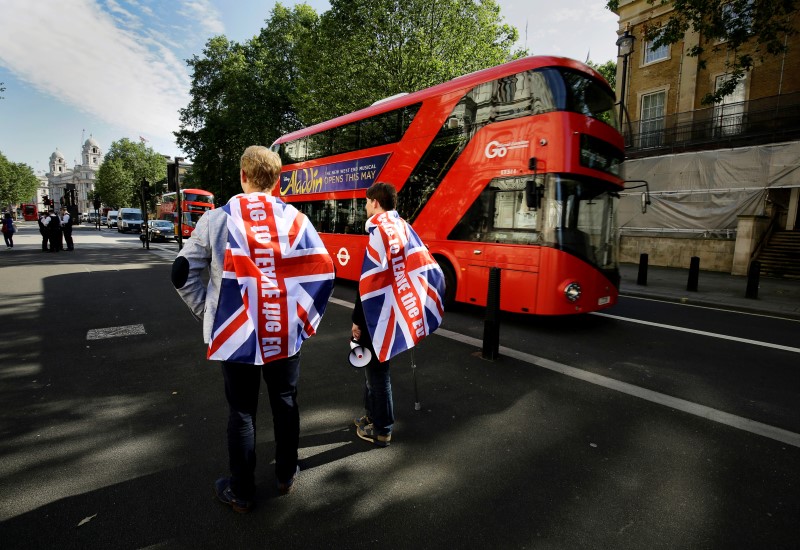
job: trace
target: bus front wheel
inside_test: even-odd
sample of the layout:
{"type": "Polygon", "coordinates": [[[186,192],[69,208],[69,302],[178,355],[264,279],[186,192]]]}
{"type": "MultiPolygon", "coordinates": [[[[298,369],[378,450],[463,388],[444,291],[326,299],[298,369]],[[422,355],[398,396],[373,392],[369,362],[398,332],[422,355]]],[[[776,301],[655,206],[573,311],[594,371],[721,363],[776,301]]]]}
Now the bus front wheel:
{"type": "Polygon", "coordinates": [[[444,276],[445,284],[444,303],[445,309],[451,309],[455,302],[456,288],[457,284],[454,270],[449,263],[443,261],[439,264],[444,276]]]}

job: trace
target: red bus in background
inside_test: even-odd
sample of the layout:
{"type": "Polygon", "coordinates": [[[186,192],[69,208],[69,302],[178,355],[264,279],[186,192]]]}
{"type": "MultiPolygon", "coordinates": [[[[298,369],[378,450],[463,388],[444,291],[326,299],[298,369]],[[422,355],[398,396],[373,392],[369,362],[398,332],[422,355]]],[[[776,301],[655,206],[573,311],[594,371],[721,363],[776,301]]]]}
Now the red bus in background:
{"type": "Polygon", "coordinates": [[[619,191],[625,186],[619,174],[625,146],[617,124],[614,93],[600,74],[584,64],[567,58],[535,56],[472,73],[424,90],[382,100],[365,109],[282,136],[272,146],[284,163],[276,194],[305,213],[320,232],[331,256],[337,260],[337,276],[357,281],[367,240],[364,230],[366,189],[375,181],[386,181],[398,187],[398,213],[411,223],[439,263],[446,277],[446,301],[486,305],[490,267],[500,267],[500,308],[506,311],[548,315],[584,313],[607,308],[617,303],[619,282],[616,211],[619,191]]]}
{"type": "Polygon", "coordinates": [[[36,204],[28,203],[20,204],[20,209],[22,217],[25,221],[37,221],[39,216],[38,208],[36,204]]]}
{"type": "MultiPolygon", "coordinates": [[[[199,189],[187,189],[180,190],[181,196],[181,208],[183,220],[181,226],[181,234],[183,238],[188,238],[192,233],[197,222],[202,215],[207,211],[214,208],[214,198],[213,194],[207,191],[199,189]]],[[[178,233],[176,196],[175,192],[162,194],[161,202],[158,206],[157,218],[161,220],[167,220],[172,222],[175,226],[175,234],[177,238],[178,233]]]]}

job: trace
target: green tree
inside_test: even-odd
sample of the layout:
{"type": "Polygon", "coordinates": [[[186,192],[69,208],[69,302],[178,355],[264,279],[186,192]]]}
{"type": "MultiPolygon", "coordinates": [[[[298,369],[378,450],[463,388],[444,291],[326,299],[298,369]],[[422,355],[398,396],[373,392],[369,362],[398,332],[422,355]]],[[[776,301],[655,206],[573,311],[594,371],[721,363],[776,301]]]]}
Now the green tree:
{"type": "Polygon", "coordinates": [[[208,40],[202,57],[194,56],[188,63],[192,71],[191,101],[187,107],[180,110],[181,129],[175,133],[178,145],[193,159],[193,178],[196,186],[213,191],[222,201],[241,191],[238,177],[240,156],[245,147],[254,144],[269,145],[282,134],[302,127],[293,107],[296,83],[299,78],[296,49],[306,41],[319,20],[314,10],[303,3],[290,10],[277,3],[260,34],[242,45],[229,41],[222,35],[208,40]]]}
{"type": "Polygon", "coordinates": [[[141,181],[144,177],[151,183],[161,180],[166,177],[166,160],[163,156],[141,142],[136,142],[124,138],[112,143],[97,174],[96,189],[105,205],[114,207],[139,206],[140,200],[141,181]]]}
{"type": "MultiPolygon", "coordinates": [[[[698,58],[698,67],[704,70],[708,45],[711,53],[726,51],[725,66],[730,76],[718,90],[705,96],[701,102],[706,105],[718,102],[734,91],[737,85],[753,67],[756,61],[767,57],[780,55],[787,51],[786,37],[795,35],[798,31],[797,0],[647,0],[649,4],[672,5],[673,9],[663,26],[652,25],[645,28],[645,39],[653,41],[653,48],[682,41],[689,30],[696,31],[703,39],[687,53],[698,58]]],[[[618,14],[619,0],[608,0],[606,7],[618,14]]]]}
{"type": "Polygon", "coordinates": [[[600,73],[606,80],[614,91],[616,88],[616,73],[617,65],[615,61],[610,60],[601,65],[588,60],[587,64],[600,73]]]}
{"type": "Polygon", "coordinates": [[[511,49],[518,36],[516,28],[503,22],[499,14],[499,6],[492,0],[332,0],[330,10],[321,16],[319,29],[299,60],[303,76],[297,106],[299,117],[305,123],[317,123],[367,106],[380,99],[404,92],[412,92],[524,55],[522,51],[512,53],[511,49]]]}
{"type": "Polygon", "coordinates": [[[37,189],[40,184],[31,167],[23,163],[16,163],[10,162],[0,151],[0,205],[10,208],[19,203],[35,200],[37,189]]]}
{"type": "Polygon", "coordinates": [[[376,100],[402,92],[412,92],[525,54],[510,51],[518,35],[515,28],[502,22],[496,0],[332,0],[331,9],[320,17],[310,6],[301,3],[289,9],[277,3],[259,34],[243,44],[228,41],[223,35],[209,39],[202,54],[187,61],[192,71],[191,101],[180,113],[180,130],[175,133],[178,144],[193,161],[196,186],[211,190],[222,200],[240,191],[238,174],[240,153],[250,144],[269,145],[282,134],[368,106],[376,100]]]}

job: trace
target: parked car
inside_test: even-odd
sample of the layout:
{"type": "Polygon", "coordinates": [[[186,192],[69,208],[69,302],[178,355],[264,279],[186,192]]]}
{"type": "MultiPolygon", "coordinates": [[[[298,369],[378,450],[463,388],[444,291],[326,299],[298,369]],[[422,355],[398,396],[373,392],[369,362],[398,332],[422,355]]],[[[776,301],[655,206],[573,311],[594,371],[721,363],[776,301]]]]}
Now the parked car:
{"type": "Polygon", "coordinates": [[[130,231],[140,232],[142,230],[143,218],[141,210],[137,208],[122,208],[118,211],[117,222],[117,226],[118,232],[124,233],[130,231]]]}
{"type": "Polygon", "coordinates": [[[103,215],[101,215],[100,222],[101,225],[106,225],[107,223],[107,216],[103,215]]]}
{"type": "MultiPolygon", "coordinates": [[[[167,242],[175,239],[174,225],[170,221],[162,220],[148,220],[148,224],[151,242],[167,242]]],[[[140,235],[140,239],[144,242],[146,237],[144,232],[140,235]]]]}
{"type": "Polygon", "coordinates": [[[107,227],[110,228],[117,227],[117,225],[118,211],[109,211],[107,214],[107,227]]]}

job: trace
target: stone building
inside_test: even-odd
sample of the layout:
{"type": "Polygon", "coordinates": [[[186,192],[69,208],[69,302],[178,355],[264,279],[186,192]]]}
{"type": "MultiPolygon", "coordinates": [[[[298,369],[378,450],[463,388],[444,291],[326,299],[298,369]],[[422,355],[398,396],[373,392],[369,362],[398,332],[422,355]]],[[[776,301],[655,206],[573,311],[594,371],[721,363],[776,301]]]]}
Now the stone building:
{"type": "MultiPolygon", "coordinates": [[[[745,46],[753,54],[754,65],[731,94],[718,104],[707,105],[701,100],[731,78],[725,66],[732,53],[724,42],[711,40],[690,29],[678,43],[657,47],[645,38],[646,29],[663,26],[673,10],[672,4],[650,3],[645,0],[620,0],[618,9],[620,37],[633,37],[633,50],[626,55],[621,47],[617,76],[617,95],[622,104],[626,153],[623,174],[627,180],[647,180],[652,204],[643,215],[639,192],[624,194],[620,210],[621,262],[638,262],[640,254],[648,253],[650,264],[687,268],[693,255],[700,258],[702,269],[744,274],[754,258],[767,265],[771,241],[785,240],[800,243],[798,204],[800,185],[800,71],[800,35],[782,37],[789,50],[777,56],[757,54],[753,40],[745,46]],[[705,66],[688,53],[697,45],[703,46],[705,66]]],[[[790,266],[782,262],[762,268],[762,273],[800,277],[800,265],[790,266]]],[[[800,15],[796,12],[789,17],[795,29],[800,25],[800,15]]],[[[724,15],[737,19],[732,7],[724,15]]]]}
{"type": "Polygon", "coordinates": [[[48,181],[50,197],[55,201],[56,207],[60,206],[63,197],[65,201],[68,190],[74,188],[77,208],[78,212],[88,212],[93,209],[92,202],[97,172],[102,162],[103,154],[97,141],[91,136],[83,143],[80,163],[76,163],[72,168],[68,168],[64,155],[57,149],[51,156],[49,162],[49,170],[46,176],[48,181]]]}

